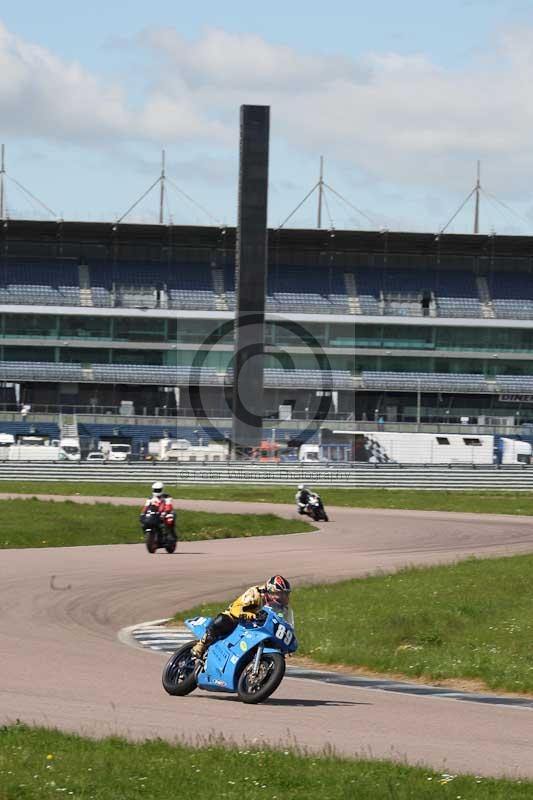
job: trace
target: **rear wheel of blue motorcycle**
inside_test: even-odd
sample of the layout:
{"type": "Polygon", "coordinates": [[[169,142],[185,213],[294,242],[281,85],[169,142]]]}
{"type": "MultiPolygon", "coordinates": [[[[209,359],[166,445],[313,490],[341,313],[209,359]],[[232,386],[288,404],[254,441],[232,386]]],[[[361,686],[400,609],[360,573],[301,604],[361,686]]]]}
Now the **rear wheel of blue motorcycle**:
{"type": "Polygon", "coordinates": [[[252,674],[254,661],[250,661],[245,667],[242,672],[239,679],[237,689],[239,698],[245,703],[254,704],[262,702],[265,700],[277,689],[283,678],[285,673],[285,659],[280,653],[264,653],[260,661],[258,678],[254,678],[252,674]]]}
{"type": "Polygon", "coordinates": [[[165,690],[168,694],[175,696],[183,696],[188,694],[194,690],[197,686],[196,677],[196,670],[197,662],[191,655],[191,650],[195,642],[189,642],[176,651],[170,658],[164,668],[162,678],[162,683],[165,690]]]}

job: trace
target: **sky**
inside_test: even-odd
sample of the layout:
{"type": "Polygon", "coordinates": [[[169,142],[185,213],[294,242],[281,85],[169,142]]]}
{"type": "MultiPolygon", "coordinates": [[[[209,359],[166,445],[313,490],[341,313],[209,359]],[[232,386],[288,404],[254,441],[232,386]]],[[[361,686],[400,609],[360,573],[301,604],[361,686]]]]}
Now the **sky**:
{"type": "MultiPolygon", "coordinates": [[[[0,143],[5,144],[5,201],[9,217],[117,221],[146,191],[160,175],[162,149],[166,154],[165,221],[181,224],[235,224],[237,212],[239,110],[241,103],[271,106],[269,226],[316,227],[318,192],[297,208],[317,182],[321,155],[327,187],[322,214],[323,226],[339,229],[380,229],[463,233],[473,231],[473,197],[458,211],[475,186],[477,162],[481,162],[481,233],[533,235],[533,150],[531,146],[533,65],[533,0],[449,0],[444,4],[407,0],[305,2],[272,0],[268,3],[234,0],[228,4],[172,0],[76,3],[61,0],[6,2],[0,6],[0,143]]],[[[126,221],[158,222],[159,196],[155,189],[133,208],[126,221]]]]}

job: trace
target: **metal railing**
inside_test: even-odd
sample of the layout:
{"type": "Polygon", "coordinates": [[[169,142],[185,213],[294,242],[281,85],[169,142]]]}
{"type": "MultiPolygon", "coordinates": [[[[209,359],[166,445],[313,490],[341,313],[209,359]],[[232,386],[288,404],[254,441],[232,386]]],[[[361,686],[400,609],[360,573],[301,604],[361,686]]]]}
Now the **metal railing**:
{"type": "Polygon", "coordinates": [[[453,489],[533,490],[533,466],[512,467],[478,466],[430,467],[426,466],[354,465],[348,469],[333,465],[313,467],[306,465],[264,465],[232,463],[224,464],[196,464],[178,465],[158,462],[137,464],[101,465],[66,463],[61,464],[0,462],[0,492],[2,481],[52,481],[114,483],[129,482],[150,483],[156,476],[170,487],[176,484],[234,484],[285,485],[293,487],[300,482],[322,487],[370,488],[453,489]]]}

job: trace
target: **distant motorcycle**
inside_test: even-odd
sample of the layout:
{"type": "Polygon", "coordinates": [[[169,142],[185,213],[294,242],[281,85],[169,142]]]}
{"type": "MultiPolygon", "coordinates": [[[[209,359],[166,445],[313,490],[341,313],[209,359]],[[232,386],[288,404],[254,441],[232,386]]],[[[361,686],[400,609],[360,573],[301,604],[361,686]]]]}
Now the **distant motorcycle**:
{"type": "Polygon", "coordinates": [[[311,517],[315,521],[330,521],[324,507],[322,500],[318,494],[311,494],[307,504],[304,509],[304,513],[311,517]]]}
{"type": "Polygon", "coordinates": [[[153,554],[158,549],[164,548],[170,554],[175,552],[177,544],[177,538],[172,528],[164,525],[161,521],[159,512],[149,508],[141,517],[141,523],[143,527],[146,547],[149,553],[153,554]]]}
{"type": "MultiPolygon", "coordinates": [[[[174,653],[165,666],[162,677],[163,686],[168,695],[185,696],[197,688],[214,691],[237,693],[243,703],[254,704],[264,701],[277,689],[285,674],[285,657],[297,649],[297,645],[291,613],[278,611],[266,605],[257,621],[243,621],[225,638],[217,641],[209,647],[205,660],[197,660],[190,654],[195,641],[186,643],[174,653]]],[[[184,621],[188,628],[200,639],[205,632],[212,619],[201,616],[184,621]]]]}

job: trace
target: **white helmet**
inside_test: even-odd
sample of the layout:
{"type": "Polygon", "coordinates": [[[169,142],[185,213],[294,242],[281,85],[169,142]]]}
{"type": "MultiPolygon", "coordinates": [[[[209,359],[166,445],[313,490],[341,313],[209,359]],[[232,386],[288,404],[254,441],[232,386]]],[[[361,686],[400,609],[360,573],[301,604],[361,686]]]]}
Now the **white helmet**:
{"type": "Polygon", "coordinates": [[[305,490],[306,488],[305,484],[299,484],[298,486],[298,490],[301,491],[305,490]]]}
{"type": "Polygon", "coordinates": [[[162,494],[164,489],[164,485],[162,481],[157,481],[152,484],[152,493],[158,495],[162,494]]]}

